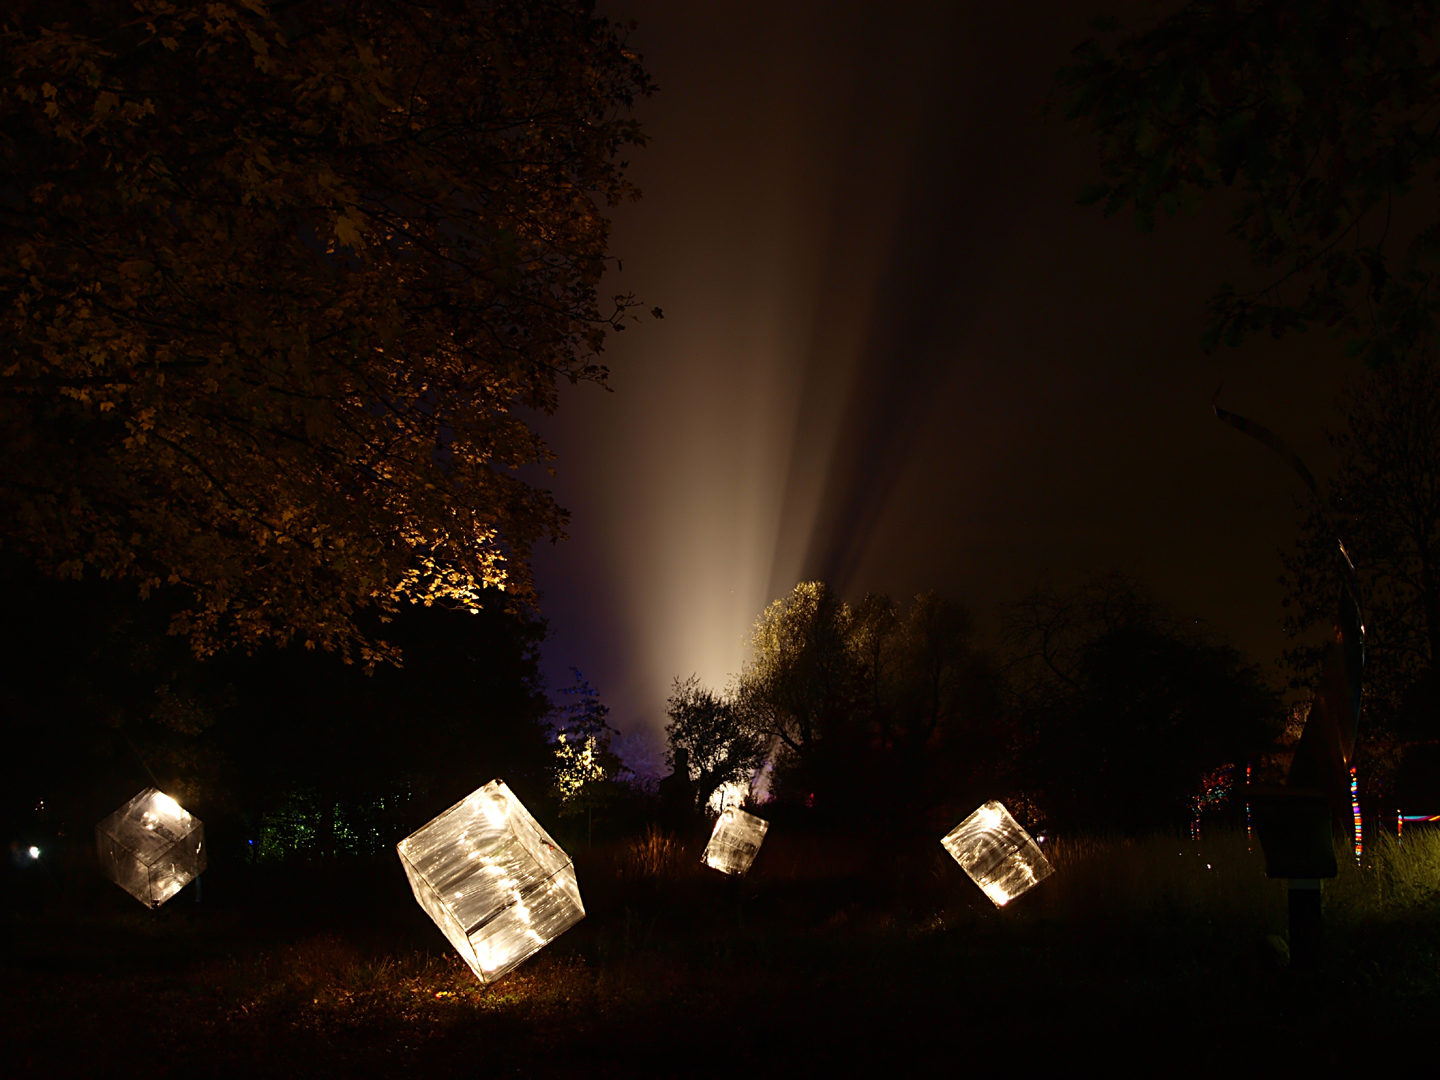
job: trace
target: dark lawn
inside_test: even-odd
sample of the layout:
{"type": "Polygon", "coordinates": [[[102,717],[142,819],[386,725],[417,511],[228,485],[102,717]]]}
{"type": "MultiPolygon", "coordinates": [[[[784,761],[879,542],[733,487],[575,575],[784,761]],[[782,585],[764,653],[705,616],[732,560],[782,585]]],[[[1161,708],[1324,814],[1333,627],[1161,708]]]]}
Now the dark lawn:
{"type": "Polygon", "coordinates": [[[121,1077],[296,1076],[654,1076],[1030,1074],[1043,1069],[1116,1068],[1134,1062],[1169,1074],[1339,1063],[1380,1069],[1433,1044],[1440,999],[1440,907],[1423,893],[1385,902],[1382,882],[1357,872],[1331,886],[1328,952],[1312,973],[1285,969],[1264,935],[1283,928],[1283,884],[1266,881],[1241,840],[1222,838],[1199,848],[1169,840],[1082,843],[1056,852],[1057,874],[1003,911],[996,911],[939,849],[916,845],[895,859],[820,838],[770,838],[750,879],[738,883],[691,867],[688,852],[640,877],[635,852],[615,845],[577,859],[588,918],[499,984],[481,988],[411,899],[398,864],[346,865],[334,873],[208,874],[203,903],[190,888],[153,916],[112,886],[8,914],[0,994],[0,1058],[8,1075],[121,1077]]]}

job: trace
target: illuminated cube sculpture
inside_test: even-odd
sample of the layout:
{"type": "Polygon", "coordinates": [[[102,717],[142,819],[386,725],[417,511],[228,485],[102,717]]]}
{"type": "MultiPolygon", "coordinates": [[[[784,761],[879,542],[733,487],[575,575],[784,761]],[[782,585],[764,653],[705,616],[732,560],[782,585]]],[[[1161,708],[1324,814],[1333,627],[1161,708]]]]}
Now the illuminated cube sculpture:
{"type": "Polygon", "coordinates": [[[96,826],[97,851],[102,869],[110,879],[149,907],[158,907],[176,894],[206,868],[207,859],[202,822],[154,787],[144,790],[96,826]]]}
{"type": "Polygon", "coordinates": [[[585,913],[571,861],[501,780],[495,780],[472,793],[400,842],[397,849],[415,897],[482,982],[492,982],[507,973],[583,918],[585,913]]]}
{"type": "Polygon", "coordinates": [[[768,822],[735,807],[727,807],[719,815],[710,839],[702,856],[702,863],[727,874],[744,875],[750,867],[768,830],[768,822]]]}
{"type": "Polygon", "coordinates": [[[1023,894],[1054,871],[1038,846],[1000,802],[991,801],[984,804],[942,839],[941,843],[971,878],[998,907],[1023,894]]]}

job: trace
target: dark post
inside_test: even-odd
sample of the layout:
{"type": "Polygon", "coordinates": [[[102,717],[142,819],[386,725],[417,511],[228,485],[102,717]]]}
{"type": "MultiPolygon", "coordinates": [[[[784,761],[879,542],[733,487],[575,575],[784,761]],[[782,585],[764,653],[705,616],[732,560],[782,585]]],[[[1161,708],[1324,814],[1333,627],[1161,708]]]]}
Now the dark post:
{"type": "Polygon", "coordinates": [[[1318,792],[1288,787],[1251,790],[1256,828],[1265,857],[1267,877],[1288,879],[1289,946],[1292,968],[1309,968],[1317,962],[1323,947],[1322,879],[1335,877],[1338,871],[1332,829],[1332,814],[1328,799],[1318,792]]]}
{"type": "Polygon", "coordinates": [[[1322,880],[1317,878],[1291,878],[1288,883],[1289,940],[1292,966],[1301,969],[1312,967],[1320,955],[1323,945],[1322,880]]]}

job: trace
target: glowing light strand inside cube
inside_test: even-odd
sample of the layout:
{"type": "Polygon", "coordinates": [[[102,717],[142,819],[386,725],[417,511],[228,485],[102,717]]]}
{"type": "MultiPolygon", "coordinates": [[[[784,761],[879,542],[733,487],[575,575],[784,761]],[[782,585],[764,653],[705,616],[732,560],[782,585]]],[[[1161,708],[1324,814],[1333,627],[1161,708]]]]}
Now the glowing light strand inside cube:
{"type": "Polygon", "coordinates": [[[718,817],[711,837],[702,855],[702,864],[727,874],[742,875],[748,872],[759,850],[769,826],[767,821],[733,806],[727,806],[718,817]]]}
{"type": "Polygon", "coordinates": [[[1053,873],[1053,868],[1030,836],[997,800],[982,805],[941,840],[942,844],[966,873],[997,907],[1003,907],[1053,873]]]}
{"type": "Polygon", "coordinates": [[[521,963],[585,916],[571,861],[502,782],[497,780],[476,791],[401,841],[397,848],[416,899],[482,982],[491,982],[521,963]]]}
{"type": "Polygon", "coordinates": [[[202,822],[179,805],[174,799],[154,788],[147,788],[96,826],[97,853],[103,872],[114,882],[148,907],[155,908],[166,902],[205,870],[208,858],[202,822]]]}

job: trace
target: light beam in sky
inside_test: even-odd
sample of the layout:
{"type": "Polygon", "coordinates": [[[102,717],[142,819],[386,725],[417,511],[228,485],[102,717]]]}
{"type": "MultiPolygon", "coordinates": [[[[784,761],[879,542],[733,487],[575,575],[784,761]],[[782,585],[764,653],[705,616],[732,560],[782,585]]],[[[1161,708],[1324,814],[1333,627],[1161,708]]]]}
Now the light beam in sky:
{"type": "Polygon", "coordinates": [[[1144,578],[1160,598],[1207,619],[1260,660],[1281,651],[1275,550],[1293,535],[1292,515],[1270,481],[1216,431],[1208,402],[1223,379],[1229,404],[1284,424],[1305,456],[1323,468],[1333,363],[1322,340],[1252,346],[1206,357],[1197,346],[1208,295],[1244,261],[1220,211],[1143,235],[1074,204],[1095,158],[1083,135],[1039,118],[1049,79],[1085,34],[1085,11],[1058,0],[1012,5],[839,5],[810,0],[713,6],[610,0],[612,14],[640,20],[634,41],[661,88],[639,111],[653,142],[634,162],[644,200],[616,211],[612,248],[626,263],[606,284],[666,310],[607,344],[614,394],[577,386],[540,426],[558,454],[555,495],[572,513],[569,542],[536,552],[536,578],[553,632],[544,655],[555,686],[577,665],[595,682],[621,732],[659,731],[672,679],[693,674],[717,690],[744,665],[746,635],[765,605],[805,578],[822,577],[849,601],[872,589],[901,597],[936,588],[975,608],[982,622],[1046,573],[1119,570],[1144,578]]]}

